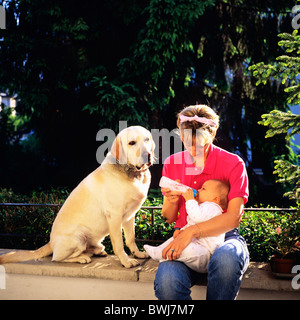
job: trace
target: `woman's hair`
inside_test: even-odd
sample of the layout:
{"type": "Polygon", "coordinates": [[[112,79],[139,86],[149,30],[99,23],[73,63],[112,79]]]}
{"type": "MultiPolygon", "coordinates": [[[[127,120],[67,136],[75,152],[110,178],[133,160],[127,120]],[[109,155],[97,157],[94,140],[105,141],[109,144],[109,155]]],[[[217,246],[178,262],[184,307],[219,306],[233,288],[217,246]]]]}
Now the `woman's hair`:
{"type": "Polygon", "coordinates": [[[206,143],[212,143],[216,135],[217,130],[219,126],[219,116],[215,113],[213,109],[212,109],[206,105],[192,105],[194,106],[189,106],[183,109],[177,116],[178,117],[177,122],[177,126],[179,129],[182,137],[185,129],[192,129],[192,133],[194,138],[196,135],[197,129],[201,129],[202,133],[205,137],[206,143]],[[202,117],[213,120],[216,124],[216,126],[213,126],[195,121],[187,121],[181,122],[180,115],[188,117],[193,117],[195,116],[202,117]]]}

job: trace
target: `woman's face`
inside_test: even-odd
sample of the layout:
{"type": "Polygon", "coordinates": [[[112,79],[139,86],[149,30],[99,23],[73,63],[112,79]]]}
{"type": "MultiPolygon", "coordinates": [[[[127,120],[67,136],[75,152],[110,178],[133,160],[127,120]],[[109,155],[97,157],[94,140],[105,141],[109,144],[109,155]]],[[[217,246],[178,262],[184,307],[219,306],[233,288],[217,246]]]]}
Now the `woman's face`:
{"type": "Polygon", "coordinates": [[[185,129],[183,133],[182,135],[181,133],[181,139],[185,147],[190,154],[193,158],[204,158],[204,154],[206,142],[206,140],[202,132],[202,130],[196,130],[196,134],[193,135],[191,129],[185,129]]]}
{"type": "Polygon", "coordinates": [[[197,158],[204,157],[204,146],[201,145],[203,144],[197,144],[196,141],[193,141],[192,145],[188,144],[184,142],[185,147],[189,153],[193,158],[197,158]]]}

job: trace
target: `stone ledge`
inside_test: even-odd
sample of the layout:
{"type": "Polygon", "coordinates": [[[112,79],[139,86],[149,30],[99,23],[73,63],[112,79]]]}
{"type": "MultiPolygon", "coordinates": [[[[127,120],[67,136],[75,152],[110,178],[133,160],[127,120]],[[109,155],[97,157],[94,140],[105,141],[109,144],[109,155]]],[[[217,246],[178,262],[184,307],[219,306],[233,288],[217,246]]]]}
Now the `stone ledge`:
{"type": "MultiPolygon", "coordinates": [[[[75,277],[92,278],[96,278],[110,280],[119,280],[138,281],[138,272],[140,271],[145,260],[138,260],[142,264],[134,268],[127,269],[121,266],[118,258],[112,254],[106,257],[93,257],[91,263],[87,264],[51,262],[51,256],[43,258],[39,260],[4,264],[5,270],[7,273],[40,275],[51,276],[75,277]]],[[[14,250],[0,249],[0,255],[14,250]]]]}
{"type": "MultiPolygon", "coordinates": [[[[153,282],[159,263],[151,259],[142,260],[138,259],[140,266],[128,269],[122,267],[117,257],[113,255],[105,257],[93,257],[91,264],[66,263],[52,262],[50,256],[37,261],[32,261],[4,264],[6,273],[39,275],[52,276],[90,278],[94,278],[110,280],[129,281],[153,282]]],[[[265,263],[251,262],[243,278],[241,288],[269,290],[284,291],[295,291],[291,285],[291,279],[276,279],[272,274],[269,263],[265,263]]],[[[204,274],[199,280],[199,285],[206,285],[206,275],[204,274]]],[[[7,249],[0,249],[0,255],[13,250],[7,249]]],[[[300,299],[300,290],[298,290],[299,294],[300,299]]]]}

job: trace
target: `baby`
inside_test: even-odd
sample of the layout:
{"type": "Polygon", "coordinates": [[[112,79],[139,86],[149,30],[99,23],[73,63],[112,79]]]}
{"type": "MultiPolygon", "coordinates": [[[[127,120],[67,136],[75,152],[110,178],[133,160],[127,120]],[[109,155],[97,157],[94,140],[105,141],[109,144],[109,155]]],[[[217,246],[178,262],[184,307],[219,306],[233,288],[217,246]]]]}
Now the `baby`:
{"type": "MultiPolygon", "coordinates": [[[[228,201],[229,185],[221,180],[208,180],[203,184],[201,189],[199,189],[195,199],[191,188],[182,194],[186,201],[187,219],[187,224],[181,229],[182,230],[192,225],[206,221],[221,214],[227,207],[228,201]]],[[[224,233],[218,236],[202,238],[194,238],[190,244],[182,251],[181,256],[176,260],[182,262],[192,269],[198,272],[203,273],[207,272],[207,266],[211,256],[218,246],[220,246],[224,241],[224,233]]],[[[160,261],[165,261],[162,256],[162,250],[171,243],[181,230],[177,230],[173,233],[173,237],[157,247],[146,245],[143,247],[152,259],[160,261]]]]}

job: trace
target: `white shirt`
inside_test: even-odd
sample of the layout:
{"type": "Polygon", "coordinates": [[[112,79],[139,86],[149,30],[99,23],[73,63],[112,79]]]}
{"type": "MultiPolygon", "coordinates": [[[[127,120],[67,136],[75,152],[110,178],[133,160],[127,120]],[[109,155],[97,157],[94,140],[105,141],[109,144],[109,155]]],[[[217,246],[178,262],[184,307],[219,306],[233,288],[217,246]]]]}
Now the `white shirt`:
{"type": "MultiPolygon", "coordinates": [[[[187,225],[182,228],[183,230],[189,226],[206,221],[210,220],[210,219],[219,215],[223,212],[222,208],[217,204],[213,202],[209,202],[207,201],[203,203],[199,204],[196,200],[186,200],[187,220],[187,225]]],[[[221,245],[224,241],[225,234],[221,234],[218,236],[201,238],[199,239],[195,239],[197,243],[205,247],[209,250],[211,254],[215,251],[217,247],[221,245]]]]}

